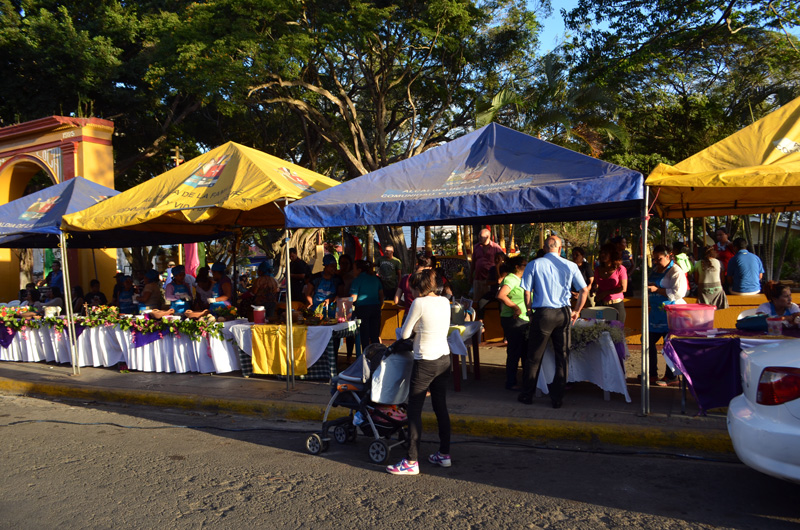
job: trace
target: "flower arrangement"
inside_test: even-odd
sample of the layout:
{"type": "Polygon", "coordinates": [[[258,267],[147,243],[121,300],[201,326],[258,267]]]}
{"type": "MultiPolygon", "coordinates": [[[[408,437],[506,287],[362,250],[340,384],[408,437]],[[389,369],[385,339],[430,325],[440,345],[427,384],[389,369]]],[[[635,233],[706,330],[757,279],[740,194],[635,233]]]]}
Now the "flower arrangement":
{"type": "Polygon", "coordinates": [[[125,317],[119,313],[119,309],[115,306],[88,306],[87,304],[86,309],[87,315],[84,317],[78,317],[75,321],[86,327],[96,327],[113,325],[115,324],[125,317]]]}
{"type": "Polygon", "coordinates": [[[23,330],[27,325],[27,321],[20,315],[31,310],[26,307],[22,308],[18,307],[2,307],[0,310],[0,321],[10,332],[23,330]]]}
{"type": "Polygon", "coordinates": [[[232,306],[227,306],[219,308],[214,311],[215,316],[224,318],[227,320],[233,320],[237,318],[238,314],[236,306],[230,305],[232,306]]]}
{"type": "Polygon", "coordinates": [[[612,341],[616,344],[622,343],[625,339],[623,329],[607,322],[594,321],[590,323],[572,326],[571,331],[571,351],[582,351],[589,344],[597,341],[603,332],[609,332],[612,341]]]}
{"type": "MultiPolygon", "coordinates": [[[[106,326],[118,326],[122,329],[134,333],[171,333],[185,335],[195,342],[207,337],[223,340],[222,331],[224,327],[221,323],[217,323],[212,315],[196,320],[164,320],[155,318],[148,314],[141,319],[130,315],[120,314],[118,308],[114,306],[95,306],[87,308],[87,316],[76,317],[75,323],[88,328],[106,326]]],[[[28,308],[8,307],[1,307],[0,312],[0,323],[6,327],[8,333],[18,332],[45,327],[53,328],[59,335],[65,332],[68,322],[65,317],[49,317],[39,318],[23,317],[22,314],[28,312],[28,308]]],[[[234,318],[236,313],[234,308],[232,314],[234,318]]]]}

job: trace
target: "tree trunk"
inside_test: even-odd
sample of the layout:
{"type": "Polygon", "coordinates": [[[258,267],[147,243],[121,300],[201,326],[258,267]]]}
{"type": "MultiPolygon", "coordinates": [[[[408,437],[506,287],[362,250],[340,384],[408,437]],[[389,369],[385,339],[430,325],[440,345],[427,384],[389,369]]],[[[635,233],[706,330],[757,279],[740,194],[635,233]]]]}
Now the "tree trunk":
{"type": "Polygon", "coordinates": [[[791,231],[794,220],[795,212],[791,212],[789,216],[786,229],[781,246],[781,251],[780,258],[776,267],[774,277],[776,280],[780,280],[783,264],[784,264],[788,246],[788,242],[790,238],[791,231]]]}
{"type": "Polygon", "coordinates": [[[160,247],[155,246],[153,247],[134,247],[124,248],[123,251],[131,267],[131,271],[146,271],[152,268],[152,260],[157,254],[160,247]]]}
{"type": "Polygon", "coordinates": [[[766,274],[766,281],[772,281],[775,262],[775,245],[774,243],[778,220],[780,214],[775,212],[770,214],[767,228],[766,239],[763,251],[764,256],[762,257],[766,274]]]}
{"type": "Polygon", "coordinates": [[[743,222],[744,234],[747,241],[752,244],[754,243],[752,232],[752,228],[749,216],[743,216],[744,218],[743,222]]]}
{"type": "Polygon", "coordinates": [[[366,254],[364,258],[366,260],[374,263],[375,259],[374,236],[374,231],[373,226],[369,225],[367,231],[366,254]]]}
{"type": "Polygon", "coordinates": [[[509,246],[509,250],[510,252],[514,252],[516,250],[516,246],[514,230],[514,224],[510,224],[509,227],[509,237],[510,241],[509,246]]]}
{"type": "Polygon", "coordinates": [[[498,228],[498,243],[505,253],[506,251],[507,253],[507,248],[505,238],[505,225],[501,224],[499,224],[497,230],[498,228]]]}
{"type": "Polygon", "coordinates": [[[428,249],[433,249],[432,244],[432,234],[431,227],[429,226],[425,226],[424,230],[425,244],[425,248],[428,249]]]}
{"type": "Polygon", "coordinates": [[[457,255],[463,255],[464,253],[462,247],[463,242],[462,235],[462,228],[459,224],[456,227],[456,251],[457,255]]]}
{"type": "Polygon", "coordinates": [[[34,266],[33,259],[33,249],[19,249],[14,251],[19,260],[19,281],[20,289],[24,289],[28,283],[33,282],[33,270],[34,266]]]}
{"type": "MultiPolygon", "coordinates": [[[[412,230],[411,235],[411,244],[414,257],[416,258],[418,250],[418,241],[419,225],[412,225],[411,230],[412,230]]],[[[416,264],[416,259],[412,265],[412,271],[416,264]]]]}

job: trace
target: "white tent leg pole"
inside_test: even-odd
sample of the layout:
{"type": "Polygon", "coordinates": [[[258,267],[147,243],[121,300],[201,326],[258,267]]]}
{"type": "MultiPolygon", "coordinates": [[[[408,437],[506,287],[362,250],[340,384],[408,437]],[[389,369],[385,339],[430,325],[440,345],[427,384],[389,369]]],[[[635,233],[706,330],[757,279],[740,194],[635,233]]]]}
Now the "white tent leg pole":
{"type": "Polygon", "coordinates": [[[80,375],[80,371],[77,347],[77,342],[75,337],[74,316],[71,293],[71,285],[69,277],[69,268],[67,247],[64,232],[60,232],[60,243],[62,251],[62,260],[64,284],[64,291],[63,295],[65,304],[67,321],[67,330],[69,341],[70,357],[73,369],[73,375],[80,375]]]}
{"type": "Polygon", "coordinates": [[[292,305],[291,296],[291,282],[289,252],[289,248],[291,233],[287,228],[285,239],[286,280],[286,305],[287,353],[289,368],[287,375],[287,389],[294,388],[294,362],[293,333],[292,305]]]}
{"type": "Polygon", "coordinates": [[[642,213],[641,261],[642,279],[642,341],[642,345],[641,349],[642,353],[641,392],[642,414],[647,416],[650,412],[649,366],[649,302],[647,258],[648,254],[647,250],[648,246],[648,218],[649,188],[644,185],[644,197],[642,213]]]}

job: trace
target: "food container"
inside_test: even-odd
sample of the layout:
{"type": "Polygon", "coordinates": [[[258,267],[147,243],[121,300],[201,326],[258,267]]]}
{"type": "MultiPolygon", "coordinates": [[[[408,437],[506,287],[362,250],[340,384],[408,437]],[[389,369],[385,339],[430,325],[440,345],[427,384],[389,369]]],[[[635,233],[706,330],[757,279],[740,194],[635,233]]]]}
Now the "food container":
{"type": "Polygon", "coordinates": [[[714,314],[716,310],[716,306],[701,304],[674,304],[665,306],[667,314],[667,321],[668,327],[671,332],[694,331],[706,331],[714,328],[714,314]]]}
{"type": "Polygon", "coordinates": [[[264,306],[256,306],[252,306],[254,323],[257,324],[265,324],[265,316],[266,314],[264,306]]]}
{"type": "Polygon", "coordinates": [[[783,334],[783,317],[767,317],[767,323],[768,335],[778,336],[783,334]]]}

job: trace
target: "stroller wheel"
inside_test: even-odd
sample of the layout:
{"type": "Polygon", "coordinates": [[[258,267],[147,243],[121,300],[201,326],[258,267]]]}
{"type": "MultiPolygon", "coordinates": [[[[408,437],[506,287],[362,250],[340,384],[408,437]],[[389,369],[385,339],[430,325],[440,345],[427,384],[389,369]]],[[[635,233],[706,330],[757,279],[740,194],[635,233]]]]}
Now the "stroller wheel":
{"type": "Polygon", "coordinates": [[[348,429],[345,425],[337,425],[333,431],[333,436],[336,442],[340,444],[344,444],[349,440],[348,429]]]}
{"type": "Polygon", "coordinates": [[[371,461],[377,464],[384,464],[390,459],[390,448],[386,441],[382,439],[372,440],[369,446],[368,453],[371,461]]]}
{"type": "Polygon", "coordinates": [[[306,441],[306,448],[309,453],[316,455],[321,453],[328,449],[328,442],[323,440],[319,434],[315,433],[310,435],[306,441]]]}

